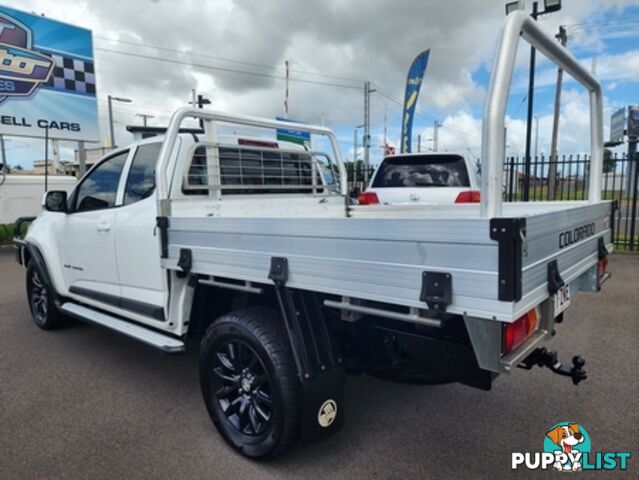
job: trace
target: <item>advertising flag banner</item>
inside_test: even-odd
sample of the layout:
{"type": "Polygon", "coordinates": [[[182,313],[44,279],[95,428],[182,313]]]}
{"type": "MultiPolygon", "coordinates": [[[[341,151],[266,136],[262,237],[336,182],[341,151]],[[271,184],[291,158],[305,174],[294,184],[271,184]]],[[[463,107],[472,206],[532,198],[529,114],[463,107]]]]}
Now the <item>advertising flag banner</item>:
{"type": "Polygon", "coordinates": [[[430,48],[419,54],[414,60],[409,70],[406,83],[406,88],[402,120],[401,149],[401,153],[410,153],[412,140],[412,127],[417,101],[423,78],[427,67],[430,52],[430,48]]]}

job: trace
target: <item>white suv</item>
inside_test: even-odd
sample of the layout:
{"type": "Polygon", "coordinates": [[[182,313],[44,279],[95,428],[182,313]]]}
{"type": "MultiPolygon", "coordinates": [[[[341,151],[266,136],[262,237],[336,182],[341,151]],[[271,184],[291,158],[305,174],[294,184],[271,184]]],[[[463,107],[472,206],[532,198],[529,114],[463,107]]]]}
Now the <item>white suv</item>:
{"type": "Polygon", "coordinates": [[[358,200],[361,205],[380,204],[408,204],[412,203],[425,204],[477,203],[481,199],[477,184],[477,180],[472,163],[459,154],[447,153],[416,153],[396,155],[384,158],[374,173],[368,188],[359,196],[358,200]]]}

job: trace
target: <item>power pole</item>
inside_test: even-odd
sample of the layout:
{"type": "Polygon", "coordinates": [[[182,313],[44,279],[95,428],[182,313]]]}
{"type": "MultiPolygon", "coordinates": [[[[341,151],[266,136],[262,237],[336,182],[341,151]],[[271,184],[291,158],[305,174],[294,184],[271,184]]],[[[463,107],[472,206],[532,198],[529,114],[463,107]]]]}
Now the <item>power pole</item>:
{"type": "Polygon", "coordinates": [[[370,159],[370,93],[376,91],[375,89],[371,89],[369,81],[364,81],[364,138],[363,142],[364,152],[364,166],[365,168],[364,177],[366,185],[368,182],[370,159]]]}
{"type": "Polygon", "coordinates": [[[384,110],[384,122],[383,141],[382,154],[383,158],[386,154],[387,150],[387,107],[388,105],[385,101],[384,110]]]}
{"type": "Polygon", "coordinates": [[[421,151],[421,145],[422,141],[421,136],[422,138],[421,134],[418,134],[417,147],[417,152],[420,153],[421,151]]]}
{"type": "Polygon", "coordinates": [[[286,78],[285,85],[285,89],[284,110],[284,114],[285,118],[288,118],[289,108],[289,62],[287,59],[285,62],[286,73],[285,80],[286,78]]]}
{"type": "Polygon", "coordinates": [[[358,145],[357,132],[357,128],[355,128],[353,134],[353,161],[354,169],[357,161],[357,151],[358,145]]]}
{"type": "Polygon", "coordinates": [[[53,154],[52,169],[53,175],[58,175],[60,168],[60,156],[59,139],[52,139],[52,146],[53,154]]]}
{"type": "MultiPolygon", "coordinates": [[[[194,88],[192,91],[192,102],[188,102],[194,105],[194,107],[197,106],[197,108],[202,109],[204,108],[204,105],[209,105],[212,103],[210,99],[204,97],[203,95],[199,94],[196,95],[196,91],[194,88]]],[[[199,118],[199,124],[201,129],[204,129],[204,122],[202,118],[199,118]]]]}
{"type": "MultiPolygon", "coordinates": [[[[550,201],[554,201],[556,196],[556,179],[558,155],[557,147],[560,110],[561,95],[563,79],[563,70],[558,67],[557,74],[557,79],[554,106],[554,111],[550,155],[548,181],[548,197],[550,201]]],[[[555,36],[564,47],[567,42],[566,30],[564,26],[559,26],[559,33],[555,36]]]]}
{"type": "Polygon", "coordinates": [[[433,129],[433,151],[436,152],[438,151],[438,129],[440,125],[438,121],[439,120],[434,120],[433,129]]]}

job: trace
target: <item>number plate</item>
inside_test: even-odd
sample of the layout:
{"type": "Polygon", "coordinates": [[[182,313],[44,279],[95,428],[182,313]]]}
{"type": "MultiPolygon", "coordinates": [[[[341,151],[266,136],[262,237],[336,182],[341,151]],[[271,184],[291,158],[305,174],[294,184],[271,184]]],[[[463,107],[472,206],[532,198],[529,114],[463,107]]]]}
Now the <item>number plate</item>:
{"type": "Polygon", "coordinates": [[[566,284],[559,289],[553,296],[554,314],[555,318],[565,310],[567,309],[571,302],[570,291],[569,285],[566,284]]]}

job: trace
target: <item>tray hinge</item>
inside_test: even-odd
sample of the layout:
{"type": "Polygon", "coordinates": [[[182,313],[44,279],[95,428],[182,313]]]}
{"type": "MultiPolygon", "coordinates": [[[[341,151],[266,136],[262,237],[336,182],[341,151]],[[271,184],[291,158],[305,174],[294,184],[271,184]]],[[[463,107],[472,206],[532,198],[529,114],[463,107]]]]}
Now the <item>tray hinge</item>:
{"type": "Polygon", "coordinates": [[[422,274],[422,283],[420,297],[420,301],[425,302],[430,309],[442,311],[446,311],[447,306],[452,302],[452,274],[445,272],[424,271],[422,274]]]}
{"type": "Polygon", "coordinates": [[[525,250],[526,238],[526,218],[494,218],[490,220],[490,239],[498,241],[498,299],[501,301],[519,301],[522,296],[522,265],[523,261],[522,257],[526,254],[525,250]]]}
{"type": "Polygon", "coordinates": [[[191,271],[192,267],[192,251],[189,249],[181,248],[179,252],[179,256],[178,260],[177,265],[182,271],[177,272],[178,277],[182,278],[186,276],[191,271]]]}
{"type": "Polygon", "coordinates": [[[288,280],[288,263],[287,258],[283,257],[271,257],[271,263],[270,270],[268,276],[268,278],[274,282],[278,286],[284,286],[288,280]]]}
{"type": "Polygon", "coordinates": [[[547,268],[547,274],[548,290],[550,295],[554,295],[559,289],[565,285],[565,283],[560,274],[558,267],[557,260],[553,260],[548,263],[547,268]]]}

